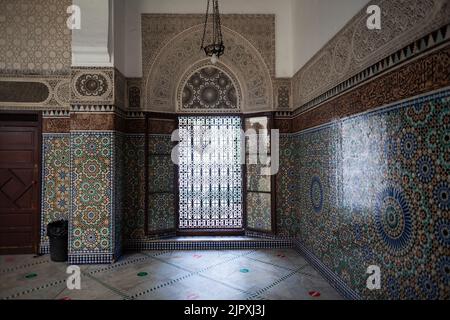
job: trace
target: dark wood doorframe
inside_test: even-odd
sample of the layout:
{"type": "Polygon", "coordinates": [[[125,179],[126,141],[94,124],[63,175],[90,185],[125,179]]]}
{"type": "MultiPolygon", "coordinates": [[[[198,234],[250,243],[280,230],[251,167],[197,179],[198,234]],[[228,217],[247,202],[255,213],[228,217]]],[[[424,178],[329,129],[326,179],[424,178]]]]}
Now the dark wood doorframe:
{"type": "Polygon", "coordinates": [[[41,184],[42,170],[42,113],[37,111],[0,111],[0,130],[17,128],[18,129],[35,128],[35,138],[34,153],[35,155],[34,162],[32,186],[33,190],[32,193],[34,197],[33,202],[33,212],[31,220],[32,224],[31,229],[31,250],[23,249],[19,248],[15,249],[11,248],[0,248],[0,254],[8,254],[31,253],[38,254],[40,245],[41,215],[42,188],[41,184]]]}
{"type": "MultiPolygon", "coordinates": [[[[259,234],[269,235],[273,236],[277,234],[276,211],[276,187],[276,175],[272,175],[270,179],[271,183],[271,189],[270,193],[271,197],[271,230],[261,230],[249,228],[246,224],[245,230],[259,234]]],[[[259,113],[246,114],[243,116],[243,120],[244,130],[245,132],[245,120],[250,118],[267,117],[268,119],[268,129],[270,135],[270,129],[275,129],[274,114],[273,112],[257,112],[259,113]]],[[[245,188],[243,189],[246,197],[248,192],[247,175],[247,162],[245,165],[245,188]]],[[[245,201],[245,211],[247,211],[247,201],[245,201]]],[[[270,145],[272,145],[272,141],[270,141],[270,145]]],[[[271,156],[271,149],[270,151],[269,151],[271,156]]],[[[266,193],[265,191],[261,193],[266,193]]]]}
{"type": "MultiPolygon", "coordinates": [[[[189,230],[179,229],[179,191],[178,166],[174,164],[174,189],[176,230],[162,230],[158,234],[174,233],[180,236],[233,236],[244,235],[247,230],[257,233],[273,235],[277,234],[276,215],[276,175],[271,177],[271,219],[272,231],[260,230],[255,230],[247,228],[247,210],[246,206],[247,188],[247,164],[242,165],[242,190],[243,194],[242,213],[242,229],[223,230],[217,229],[218,230],[203,229],[189,230]]],[[[240,116],[242,128],[245,130],[245,118],[265,116],[269,118],[269,125],[271,129],[274,128],[274,116],[273,112],[265,112],[248,114],[236,113],[211,113],[201,114],[197,113],[169,114],[146,112],[145,115],[145,153],[144,151],[145,163],[145,206],[144,210],[145,216],[145,234],[150,235],[148,232],[148,221],[149,217],[148,206],[148,161],[148,137],[150,133],[149,126],[149,118],[174,120],[176,121],[176,129],[179,129],[178,120],[178,115],[189,116],[240,116]]],[[[173,142],[174,147],[178,142],[173,142]]],[[[151,235],[157,235],[152,233],[151,235]]]]}
{"type": "MultiPolygon", "coordinates": [[[[178,127],[178,116],[175,114],[170,114],[155,112],[145,112],[145,126],[144,149],[144,189],[145,194],[144,197],[144,234],[151,237],[170,234],[171,235],[175,234],[177,229],[177,225],[172,229],[153,231],[149,231],[148,226],[150,217],[149,208],[149,198],[152,193],[149,190],[149,162],[151,156],[168,156],[166,155],[150,155],[149,147],[150,143],[149,139],[151,134],[153,134],[150,125],[150,120],[172,121],[176,123],[176,130],[178,127]]],[[[175,219],[178,219],[178,197],[177,167],[173,163],[174,169],[173,186],[175,219]]],[[[167,134],[166,132],[162,132],[154,134],[167,134]]],[[[172,145],[175,146],[177,142],[173,142],[172,145]]],[[[161,193],[167,193],[166,191],[161,193]]]]}

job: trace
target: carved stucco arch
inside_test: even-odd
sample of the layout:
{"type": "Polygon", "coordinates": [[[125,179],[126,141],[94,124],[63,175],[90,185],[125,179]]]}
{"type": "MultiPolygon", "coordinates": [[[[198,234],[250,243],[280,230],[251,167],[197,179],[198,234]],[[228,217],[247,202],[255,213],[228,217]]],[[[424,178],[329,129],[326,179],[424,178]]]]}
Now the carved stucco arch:
{"type": "MultiPolygon", "coordinates": [[[[196,25],[176,35],[162,47],[148,69],[148,73],[144,75],[142,108],[146,111],[163,112],[176,112],[177,101],[178,97],[177,91],[179,87],[185,80],[185,76],[190,70],[205,62],[205,53],[200,49],[203,32],[203,25],[196,25]]],[[[217,66],[225,70],[236,79],[241,95],[241,112],[248,113],[254,112],[269,111],[273,109],[273,96],[272,81],[269,70],[260,53],[248,40],[238,33],[223,26],[223,34],[226,50],[217,66]]]]}

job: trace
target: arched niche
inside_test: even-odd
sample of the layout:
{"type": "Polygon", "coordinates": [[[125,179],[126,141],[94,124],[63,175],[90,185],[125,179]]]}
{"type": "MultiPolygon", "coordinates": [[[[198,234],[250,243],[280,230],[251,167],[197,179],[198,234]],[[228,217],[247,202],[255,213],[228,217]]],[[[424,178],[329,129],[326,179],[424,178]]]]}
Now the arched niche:
{"type": "MultiPolygon", "coordinates": [[[[195,69],[210,63],[205,57],[204,51],[200,50],[203,31],[203,25],[197,25],[186,30],[177,35],[165,44],[159,51],[155,59],[150,62],[150,66],[143,70],[150,70],[143,76],[143,92],[142,107],[144,111],[163,112],[177,112],[180,108],[180,90],[186,82],[186,76],[195,69]]],[[[236,90],[239,94],[239,111],[245,113],[268,111],[273,110],[273,95],[272,82],[269,70],[258,50],[240,34],[223,26],[223,34],[226,50],[219,63],[215,67],[227,74],[234,82],[236,90]]]]}

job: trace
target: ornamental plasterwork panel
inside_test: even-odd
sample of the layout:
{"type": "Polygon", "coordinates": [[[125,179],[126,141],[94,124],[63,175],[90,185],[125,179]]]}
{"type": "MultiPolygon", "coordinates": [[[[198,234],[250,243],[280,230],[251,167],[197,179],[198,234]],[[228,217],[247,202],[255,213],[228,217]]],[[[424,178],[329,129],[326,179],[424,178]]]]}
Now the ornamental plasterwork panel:
{"type": "MultiPolygon", "coordinates": [[[[177,35],[191,27],[204,24],[204,15],[198,14],[142,14],[141,18],[142,28],[143,71],[144,75],[148,73],[149,69],[156,58],[159,51],[172,39],[177,35]]],[[[226,14],[221,16],[222,25],[240,34],[252,45],[259,51],[265,63],[269,69],[271,76],[275,76],[275,15],[269,14],[226,14]]]]}
{"type": "Polygon", "coordinates": [[[0,73],[8,74],[15,73],[54,74],[70,74],[71,58],[71,32],[66,26],[67,12],[67,7],[73,3],[69,0],[41,0],[37,1],[23,0],[0,0],[0,73]]]}
{"type": "Polygon", "coordinates": [[[13,110],[17,109],[28,110],[68,110],[70,105],[70,76],[31,76],[21,77],[13,75],[2,75],[0,78],[0,87],[8,86],[9,93],[9,97],[8,101],[0,101],[0,109],[5,110],[13,110]],[[25,88],[19,84],[31,84],[30,88],[34,88],[40,91],[44,88],[46,92],[24,92],[20,89],[25,88]],[[44,96],[44,98],[39,101],[22,101],[20,97],[29,97],[32,96],[44,96]]]}
{"type": "Polygon", "coordinates": [[[450,22],[450,0],[400,0],[396,1],[386,0],[378,0],[368,3],[380,5],[382,13],[382,30],[369,30],[366,25],[367,18],[366,7],[358,14],[328,43],[303,67],[299,70],[293,78],[293,108],[298,108],[361,71],[426,34],[450,22]]]}
{"type": "Polygon", "coordinates": [[[196,65],[188,72],[184,75],[177,89],[177,112],[185,112],[189,113],[202,112],[211,112],[215,113],[219,112],[235,112],[240,111],[242,94],[237,80],[231,72],[224,66],[220,64],[212,65],[209,61],[205,61],[196,65]]]}
{"type": "Polygon", "coordinates": [[[127,78],[126,81],[127,88],[126,89],[126,93],[127,109],[131,111],[137,111],[141,109],[141,84],[142,80],[139,78],[127,78]]]}
{"type": "Polygon", "coordinates": [[[292,100],[291,95],[291,79],[289,78],[278,78],[274,80],[274,99],[275,107],[274,105],[275,110],[290,110],[291,108],[291,104],[292,100]]]}
{"type": "Polygon", "coordinates": [[[71,104],[79,104],[84,105],[84,104],[107,105],[114,104],[114,69],[110,68],[72,68],[71,94],[72,92],[71,100],[71,104]]]}
{"type": "MultiPolygon", "coordinates": [[[[145,111],[172,112],[176,111],[176,94],[177,88],[185,72],[198,63],[206,61],[204,53],[200,50],[203,31],[203,25],[197,25],[186,30],[177,35],[161,49],[148,70],[143,77],[143,106],[145,111]]],[[[223,26],[223,37],[227,47],[225,55],[221,57],[220,63],[233,73],[238,80],[242,94],[241,108],[243,112],[271,111],[273,107],[273,91],[271,75],[259,51],[246,39],[242,35],[223,26]]],[[[146,57],[145,50],[142,57],[146,57]]]]}

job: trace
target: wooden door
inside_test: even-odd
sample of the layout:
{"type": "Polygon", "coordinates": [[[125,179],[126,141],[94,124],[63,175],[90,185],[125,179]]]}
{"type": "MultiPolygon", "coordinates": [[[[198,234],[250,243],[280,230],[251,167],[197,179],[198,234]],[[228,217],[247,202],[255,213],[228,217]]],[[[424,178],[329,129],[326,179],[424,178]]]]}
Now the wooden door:
{"type": "Polygon", "coordinates": [[[40,210],[40,146],[41,142],[40,123],[40,116],[36,114],[10,114],[0,113],[0,254],[18,254],[37,253],[38,249],[40,210]]]}

